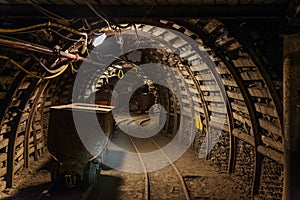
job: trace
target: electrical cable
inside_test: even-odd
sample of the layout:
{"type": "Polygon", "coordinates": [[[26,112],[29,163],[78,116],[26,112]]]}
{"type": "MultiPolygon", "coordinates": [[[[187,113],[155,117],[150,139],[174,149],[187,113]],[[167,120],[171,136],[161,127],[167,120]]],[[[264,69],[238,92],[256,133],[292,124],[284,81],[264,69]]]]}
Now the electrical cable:
{"type": "Polygon", "coordinates": [[[75,39],[67,37],[52,29],[51,28],[51,32],[52,32],[56,34],[61,37],[70,41],[74,41],[77,42],[78,40],[79,39],[75,39]]]}
{"type": "Polygon", "coordinates": [[[8,61],[21,70],[29,75],[29,76],[40,79],[52,79],[57,77],[63,73],[68,67],[69,66],[71,61],[67,64],[62,67],[62,70],[57,73],[53,75],[47,76],[46,77],[40,76],[35,73],[29,71],[22,66],[14,60],[6,56],[2,55],[0,55],[0,59],[8,60],[8,61]]]}
{"type": "Polygon", "coordinates": [[[111,22],[110,22],[104,17],[96,10],[95,10],[91,4],[87,1],[86,2],[86,3],[91,10],[100,18],[105,22],[106,22],[106,23],[110,29],[113,29],[111,25],[111,22]]]}
{"type": "Polygon", "coordinates": [[[69,63],[71,68],[72,74],[73,74],[78,72],[79,71],[75,69],[72,62],[69,63]]]}
{"type": "Polygon", "coordinates": [[[63,29],[75,34],[84,36],[85,37],[85,41],[83,45],[83,50],[82,48],[81,54],[83,54],[85,53],[87,49],[88,37],[87,33],[81,32],[78,31],[74,29],[60,24],[48,22],[48,23],[37,24],[35,25],[19,28],[13,29],[0,29],[0,33],[13,33],[30,30],[33,29],[43,27],[55,27],[63,29]]]}
{"type": "Polygon", "coordinates": [[[52,74],[55,74],[59,72],[64,69],[64,66],[62,66],[57,69],[52,69],[54,70],[50,69],[43,64],[36,56],[32,54],[31,57],[32,57],[38,62],[39,62],[40,65],[48,72],[52,74]]]}

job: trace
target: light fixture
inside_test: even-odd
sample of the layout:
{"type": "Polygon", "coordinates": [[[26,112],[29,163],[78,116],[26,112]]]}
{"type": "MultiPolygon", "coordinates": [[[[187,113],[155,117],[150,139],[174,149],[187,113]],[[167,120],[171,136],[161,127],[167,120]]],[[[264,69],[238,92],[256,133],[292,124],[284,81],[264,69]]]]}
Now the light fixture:
{"type": "Polygon", "coordinates": [[[122,66],[118,65],[114,65],[115,68],[121,70],[122,68],[122,66]]]}
{"type": "Polygon", "coordinates": [[[94,39],[93,43],[91,44],[95,47],[96,47],[103,43],[103,42],[106,38],[107,37],[105,33],[102,34],[94,39]]]}

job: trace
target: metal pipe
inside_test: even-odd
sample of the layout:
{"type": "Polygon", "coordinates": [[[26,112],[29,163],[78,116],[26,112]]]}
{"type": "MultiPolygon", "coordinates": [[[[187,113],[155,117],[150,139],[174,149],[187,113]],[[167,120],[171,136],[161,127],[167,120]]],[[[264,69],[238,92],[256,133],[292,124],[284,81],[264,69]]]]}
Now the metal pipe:
{"type": "MultiPolygon", "coordinates": [[[[12,40],[1,38],[0,39],[0,45],[2,46],[6,46],[12,48],[22,49],[35,52],[53,56],[57,54],[56,53],[55,50],[49,49],[51,48],[45,47],[40,45],[27,42],[23,41],[12,40]]],[[[61,51],[59,51],[59,54],[63,57],[71,59],[75,61],[83,61],[87,60],[85,58],[78,55],[79,54],[74,54],[68,53],[61,51]]]]}

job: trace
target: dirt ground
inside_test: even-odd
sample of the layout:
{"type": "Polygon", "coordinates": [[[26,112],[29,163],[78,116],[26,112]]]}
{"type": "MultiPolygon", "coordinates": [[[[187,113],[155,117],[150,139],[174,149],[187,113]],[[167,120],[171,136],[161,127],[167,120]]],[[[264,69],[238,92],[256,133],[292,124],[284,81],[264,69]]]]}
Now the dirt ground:
{"type": "MultiPolygon", "coordinates": [[[[221,174],[216,166],[211,162],[203,159],[199,159],[195,152],[188,151],[174,163],[183,177],[191,199],[251,199],[249,194],[245,193],[245,188],[234,175],[221,174]]],[[[46,152],[44,156],[36,162],[33,162],[30,169],[24,169],[19,173],[15,179],[13,188],[4,190],[0,195],[1,199],[82,199],[67,195],[68,191],[64,191],[63,197],[48,191],[51,187],[50,174],[52,160],[50,155],[46,152]]],[[[101,173],[101,177],[93,186],[87,195],[87,199],[138,199],[143,199],[144,183],[144,178],[143,174],[137,174],[127,173],[115,170],[105,166],[101,173]]],[[[151,197],[151,199],[185,199],[180,193],[181,189],[175,177],[170,170],[168,166],[160,170],[149,173],[151,197]]],[[[161,138],[161,144],[168,142],[161,138]]],[[[118,136],[114,139],[117,140],[118,136]]],[[[69,193],[74,193],[73,191],[69,193]]]]}

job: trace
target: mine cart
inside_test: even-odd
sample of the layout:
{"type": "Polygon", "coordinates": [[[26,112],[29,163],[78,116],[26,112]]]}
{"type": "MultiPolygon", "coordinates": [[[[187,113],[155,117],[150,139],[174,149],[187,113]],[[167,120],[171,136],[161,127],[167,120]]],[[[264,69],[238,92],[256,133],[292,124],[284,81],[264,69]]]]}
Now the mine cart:
{"type": "Polygon", "coordinates": [[[112,110],[112,106],[106,106],[90,104],[70,104],[66,105],[63,105],[51,107],[50,111],[49,130],[47,140],[47,144],[49,152],[55,160],[55,164],[52,170],[51,177],[54,184],[63,184],[69,188],[70,188],[80,185],[88,185],[95,182],[99,174],[103,157],[109,143],[112,132],[113,125],[112,110]]]}

